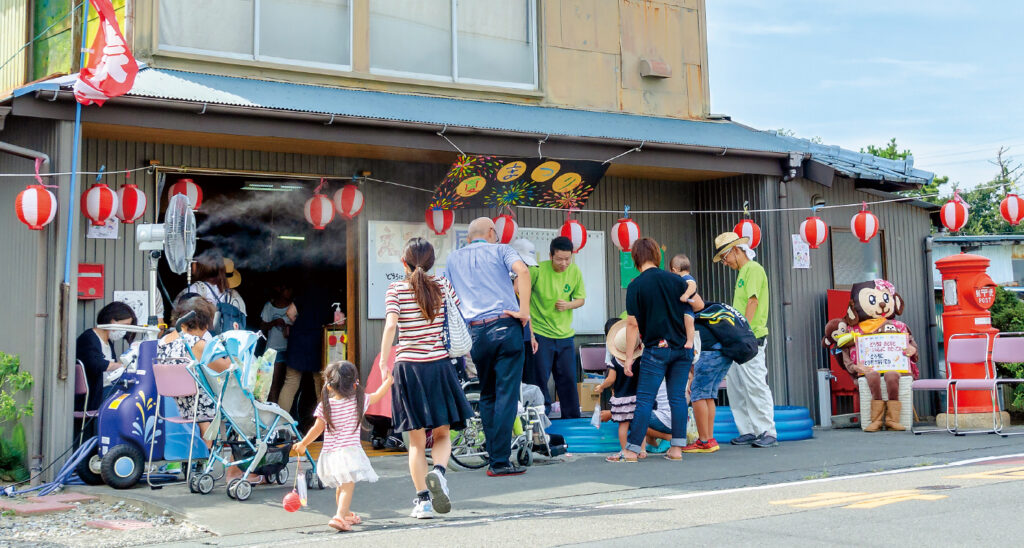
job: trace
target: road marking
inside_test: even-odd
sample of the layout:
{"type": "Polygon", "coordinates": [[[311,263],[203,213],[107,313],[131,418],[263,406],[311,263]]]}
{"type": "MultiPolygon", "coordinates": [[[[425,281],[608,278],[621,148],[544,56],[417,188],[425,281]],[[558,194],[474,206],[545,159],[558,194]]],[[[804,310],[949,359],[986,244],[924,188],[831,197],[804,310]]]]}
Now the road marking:
{"type": "Polygon", "coordinates": [[[898,490],[876,493],[850,492],[829,492],[821,493],[808,497],[776,501],[771,501],[770,504],[777,505],[785,505],[797,508],[819,508],[831,506],[841,506],[845,508],[860,509],[869,509],[910,500],[940,500],[948,497],[944,495],[925,494],[915,488],[908,490],[898,490]]]}
{"type": "Polygon", "coordinates": [[[944,477],[947,479],[1024,479],[1024,467],[1011,468],[968,474],[949,476],[944,477]]]}

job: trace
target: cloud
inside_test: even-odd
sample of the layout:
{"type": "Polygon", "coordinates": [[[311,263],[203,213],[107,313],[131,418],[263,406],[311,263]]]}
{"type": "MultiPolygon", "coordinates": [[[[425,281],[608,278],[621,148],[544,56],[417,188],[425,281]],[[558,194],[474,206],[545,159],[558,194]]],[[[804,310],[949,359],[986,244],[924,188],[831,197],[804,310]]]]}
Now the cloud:
{"type": "Polygon", "coordinates": [[[709,27],[709,34],[723,37],[728,36],[790,36],[810,34],[822,30],[803,23],[782,23],[778,24],[764,23],[723,23],[717,24],[711,23],[709,27]]]}
{"type": "Polygon", "coordinates": [[[890,58],[874,58],[857,62],[894,67],[909,74],[925,76],[936,78],[959,79],[964,79],[977,72],[979,67],[970,63],[912,60],[906,60],[890,58]]]}
{"type": "Polygon", "coordinates": [[[886,78],[871,76],[864,76],[860,77],[847,79],[829,79],[820,81],[818,86],[823,89],[844,88],[877,88],[891,85],[892,81],[886,78]]]}

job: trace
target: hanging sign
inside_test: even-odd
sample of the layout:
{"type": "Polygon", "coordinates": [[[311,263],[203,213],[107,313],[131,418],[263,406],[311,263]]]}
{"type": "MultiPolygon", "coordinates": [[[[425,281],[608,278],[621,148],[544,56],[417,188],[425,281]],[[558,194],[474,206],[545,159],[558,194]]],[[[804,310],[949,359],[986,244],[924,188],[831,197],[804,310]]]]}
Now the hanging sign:
{"type": "Polygon", "coordinates": [[[600,162],[581,160],[555,160],[543,158],[522,158],[487,156],[460,156],[435,191],[429,208],[452,209],[487,207],[504,208],[518,205],[564,209],[582,208],[607,169],[607,165],[600,162]]]}

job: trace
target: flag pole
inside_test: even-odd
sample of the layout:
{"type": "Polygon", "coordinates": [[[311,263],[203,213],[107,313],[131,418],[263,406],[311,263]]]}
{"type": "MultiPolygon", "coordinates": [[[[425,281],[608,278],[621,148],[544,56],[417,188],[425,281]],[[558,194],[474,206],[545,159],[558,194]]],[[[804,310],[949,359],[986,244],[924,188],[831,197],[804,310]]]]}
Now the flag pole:
{"type": "MultiPolygon", "coordinates": [[[[75,201],[77,190],[77,180],[80,157],[81,135],[81,120],[82,104],[76,100],[76,109],[74,127],[71,173],[67,211],[66,244],[64,268],[64,283],[69,285],[71,277],[71,261],[72,239],[76,208],[75,201]]],[[[88,20],[90,0],[82,0],[83,8],[79,68],[79,72],[86,65],[86,45],[88,37],[88,20]]]]}

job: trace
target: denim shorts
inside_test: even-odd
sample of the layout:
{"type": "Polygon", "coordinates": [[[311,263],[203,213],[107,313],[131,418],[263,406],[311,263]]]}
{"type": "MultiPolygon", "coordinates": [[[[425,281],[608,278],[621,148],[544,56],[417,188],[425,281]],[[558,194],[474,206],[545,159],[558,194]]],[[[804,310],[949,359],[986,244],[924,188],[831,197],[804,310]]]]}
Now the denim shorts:
{"type": "Polygon", "coordinates": [[[694,367],[694,376],[691,386],[691,402],[705,399],[717,399],[718,388],[733,363],[731,359],[724,357],[719,350],[706,350],[701,353],[698,361],[694,367]]]}

